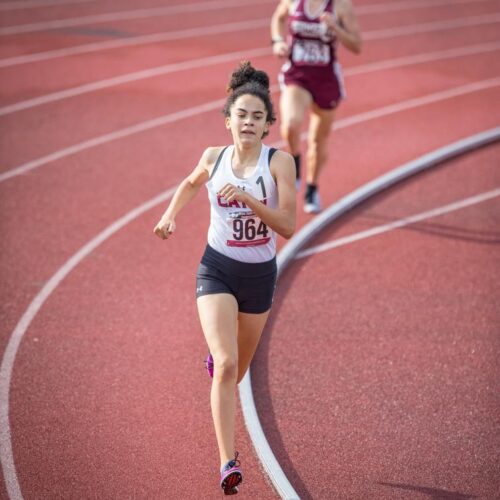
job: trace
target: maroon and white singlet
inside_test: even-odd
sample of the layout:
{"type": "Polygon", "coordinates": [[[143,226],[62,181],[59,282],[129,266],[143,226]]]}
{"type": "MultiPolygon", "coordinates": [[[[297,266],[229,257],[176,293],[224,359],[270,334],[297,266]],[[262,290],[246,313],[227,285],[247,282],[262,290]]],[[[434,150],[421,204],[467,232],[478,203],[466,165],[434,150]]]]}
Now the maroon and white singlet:
{"type": "Polygon", "coordinates": [[[278,193],[276,184],[270,170],[270,148],[262,143],[261,152],[256,167],[250,176],[246,178],[237,177],[232,168],[232,158],[234,151],[234,145],[229,146],[222,152],[214,171],[206,185],[211,206],[211,217],[208,235],[208,245],[221,254],[240,262],[255,263],[268,261],[274,258],[276,254],[276,233],[269,227],[248,207],[243,203],[236,200],[228,202],[218,194],[222,187],[230,183],[249,193],[257,199],[271,208],[276,209],[278,205],[278,193]]]}
{"type": "Polygon", "coordinates": [[[297,85],[307,90],[312,96],[314,102],[322,109],[334,109],[345,95],[341,71],[336,55],[336,39],[327,33],[326,25],[319,20],[322,13],[327,12],[334,14],[334,0],[324,0],[322,7],[315,13],[309,12],[309,0],[295,0],[290,9],[288,21],[289,34],[287,38],[290,48],[290,60],[283,66],[279,81],[283,85],[297,85]]]}

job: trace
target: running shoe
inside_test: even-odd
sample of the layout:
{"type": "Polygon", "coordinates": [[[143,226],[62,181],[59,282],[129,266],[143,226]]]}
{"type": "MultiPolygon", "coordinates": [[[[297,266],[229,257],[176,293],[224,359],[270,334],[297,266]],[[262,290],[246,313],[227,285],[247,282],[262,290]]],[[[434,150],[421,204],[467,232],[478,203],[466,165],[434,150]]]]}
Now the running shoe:
{"type": "Polygon", "coordinates": [[[316,186],[312,186],[308,185],[306,190],[305,197],[304,212],[309,213],[317,213],[321,211],[321,204],[318,190],[317,190],[316,186]]]}
{"type": "Polygon", "coordinates": [[[222,468],[221,472],[220,481],[220,485],[225,495],[233,495],[238,493],[238,486],[242,481],[243,477],[239,467],[240,467],[240,462],[237,458],[239,453],[237,451],[234,459],[230,461],[222,468]]]}
{"type": "Polygon", "coordinates": [[[213,378],[214,372],[214,362],[211,353],[209,353],[205,361],[205,364],[208,375],[212,378],[213,378]]]}

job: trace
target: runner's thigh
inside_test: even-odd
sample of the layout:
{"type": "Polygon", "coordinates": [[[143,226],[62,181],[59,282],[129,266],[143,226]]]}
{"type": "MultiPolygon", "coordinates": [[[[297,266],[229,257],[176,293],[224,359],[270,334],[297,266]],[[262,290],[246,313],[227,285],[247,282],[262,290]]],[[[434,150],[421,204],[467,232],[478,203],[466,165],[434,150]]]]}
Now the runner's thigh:
{"type": "Polygon", "coordinates": [[[228,355],[236,359],[238,349],[237,344],[237,332],[238,306],[235,298],[232,294],[221,293],[219,294],[203,295],[197,299],[197,305],[202,329],[210,351],[215,359],[222,355],[228,355]]]}

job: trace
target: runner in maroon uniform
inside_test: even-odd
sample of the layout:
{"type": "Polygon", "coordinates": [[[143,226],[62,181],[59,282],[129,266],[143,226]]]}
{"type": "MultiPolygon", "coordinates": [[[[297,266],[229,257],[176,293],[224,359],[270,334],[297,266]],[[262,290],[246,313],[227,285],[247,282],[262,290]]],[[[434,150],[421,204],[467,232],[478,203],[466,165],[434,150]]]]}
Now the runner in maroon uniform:
{"type": "Polygon", "coordinates": [[[344,96],[342,77],[336,54],[337,41],[356,54],[361,51],[361,37],[352,6],[351,0],[281,0],[272,18],[271,33],[274,54],[282,58],[288,58],[280,75],[282,90],[280,102],[281,120],[281,133],[295,159],[298,181],[300,177],[300,138],[301,128],[307,109],[311,109],[308,138],[306,186],[304,210],[309,213],[319,211],[321,207],[317,187],[319,174],[327,159],[327,140],[334,117],[334,110],[344,96]]]}

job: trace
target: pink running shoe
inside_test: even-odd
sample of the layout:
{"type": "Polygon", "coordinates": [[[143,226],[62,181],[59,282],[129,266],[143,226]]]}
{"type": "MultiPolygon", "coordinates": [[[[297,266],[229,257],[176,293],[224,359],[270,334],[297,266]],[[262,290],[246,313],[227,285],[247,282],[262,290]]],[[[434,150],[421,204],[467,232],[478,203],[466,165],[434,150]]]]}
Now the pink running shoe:
{"type": "Polygon", "coordinates": [[[212,378],[213,378],[214,372],[214,362],[211,353],[209,353],[205,361],[205,364],[208,375],[212,378]]]}
{"type": "Polygon", "coordinates": [[[240,462],[237,458],[239,453],[237,451],[234,459],[230,461],[222,468],[221,472],[221,476],[220,485],[225,495],[233,495],[238,493],[238,486],[242,481],[243,477],[241,472],[239,468],[240,466],[240,462]]]}

